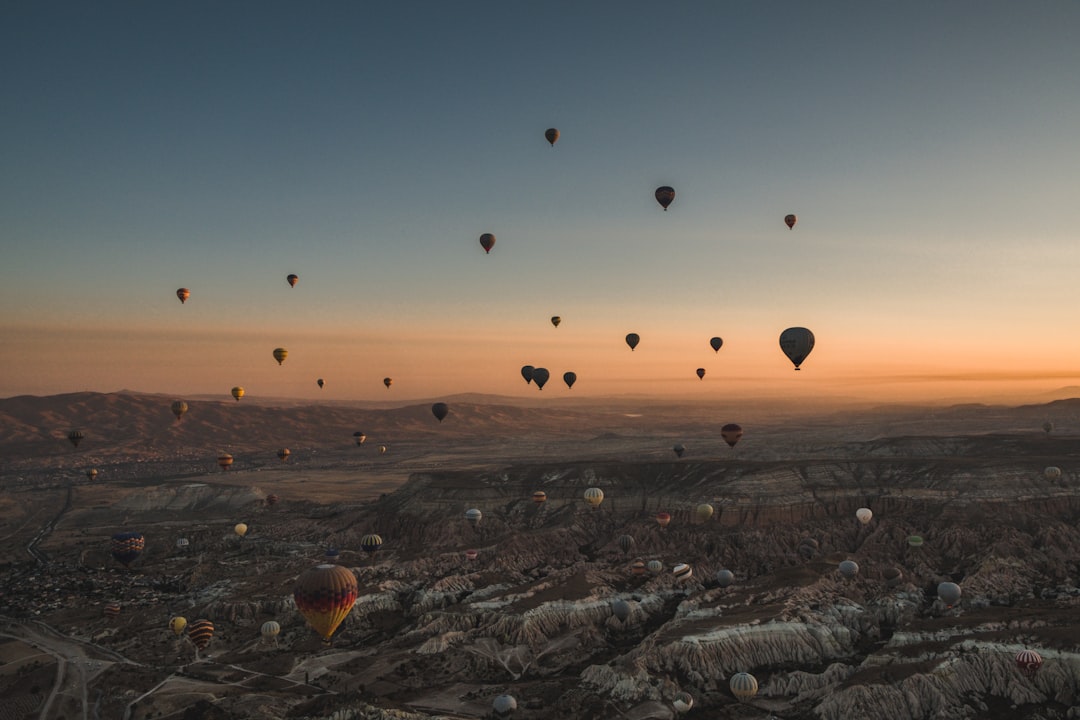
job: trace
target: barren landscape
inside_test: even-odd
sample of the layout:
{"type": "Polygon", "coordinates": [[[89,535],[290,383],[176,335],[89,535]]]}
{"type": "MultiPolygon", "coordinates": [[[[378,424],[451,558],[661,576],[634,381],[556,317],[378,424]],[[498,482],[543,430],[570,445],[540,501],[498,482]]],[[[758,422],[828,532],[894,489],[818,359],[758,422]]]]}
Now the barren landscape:
{"type": "Polygon", "coordinates": [[[439,423],[427,403],[393,406],[191,400],[181,421],[173,417],[167,395],[81,393],[0,399],[0,718],[485,718],[501,694],[516,698],[515,718],[768,718],[837,720],[881,715],[897,718],[1080,718],[1080,530],[1080,399],[1023,406],[837,407],[740,402],[726,407],[634,399],[525,402],[489,397],[445,398],[450,414],[439,423]],[[325,560],[328,547],[359,581],[359,598],[327,646],[298,613],[291,593],[299,573],[325,560]],[[168,627],[175,616],[213,621],[213,639],[203,652],[168,627]],[[109,538],[125,530],[143,533],[146,547],[129,568],[112,559],[109,538]],[[754,697],[735,698],[728,681],[740,671],[754,675],[760,688],[754,697]],[[1037,673],[1023,673],[1013,658],[1023,649],[1036,650],[1045,661],[1037,673]],[[942,581],[959,584],[963,599],[948,608],[937,593],[942,581]],[[721,425],[739,422],[746,433],[734,448],[720,438],[721,425]],[[361,550],[361,536],[378,533],[384,544],[373,556],[361,550]],[[632,572],[633,562],[661,561],[660,571],[632,572]],[[594,486],[604,493],[596,508],[582,498],[594,486]],[[281,634],[263,638],[259,628],[273,619],[281,634]],[[837,570],[845,559],[859,563],[853,578],[837,570]],[[85,435],[76,448],[66,438],[74,428],[85,435]],[[471,507],[483,511],[479,524],[465,521],[471,507]],[[235,459],[227,471],[216,460],[225,451],[235,459]],[[865,525],[855,518],[859,507],[874,512],[865,525]],[[725,568],[735,579],[722,588],[717,573],[725,568]],[[693,570],[689,579],[672,572],[682,562],[693,570]]]}

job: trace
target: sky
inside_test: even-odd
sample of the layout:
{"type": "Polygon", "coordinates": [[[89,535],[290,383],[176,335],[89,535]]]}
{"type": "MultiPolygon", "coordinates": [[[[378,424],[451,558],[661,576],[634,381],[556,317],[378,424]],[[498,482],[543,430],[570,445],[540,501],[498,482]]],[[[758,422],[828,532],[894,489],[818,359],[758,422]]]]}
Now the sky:
{"type": "Polygon", "coordinates": [[[221,394],[240,384],[250,396],[353,400],[422,399],[467,392],[533,396],[520,366],[548,367],[552,376],[544,397],[638,394],[719,399],[740,394],[944,400],[1032,395],[1079,383],[1077,206],[1080,199],[1080,4],[1071,2],[545,2],[260,2],[7,2],[0,7],[0,268],[0,396],[128,389],[178,395],[221,394]],[[793,325],[812,329],[817,345],[799,373],[779,350],[778,334],[793,325]],[[665,213],[652,196],[661,184],[675,187],[676,199],[665,213]],[[484,232],[497,237],[490,255],[477,242],[484,232]],[[543,137],[549,126],[562,132],[554,148],[543,137]],[[622,339],[632,331],[642,338],[632,353],[622,339]],[[579,377],[572,390],[559,380],[568,369],[579,377]],[[276,346],[290,350],[282,366],[271,357],[276,346]]]}

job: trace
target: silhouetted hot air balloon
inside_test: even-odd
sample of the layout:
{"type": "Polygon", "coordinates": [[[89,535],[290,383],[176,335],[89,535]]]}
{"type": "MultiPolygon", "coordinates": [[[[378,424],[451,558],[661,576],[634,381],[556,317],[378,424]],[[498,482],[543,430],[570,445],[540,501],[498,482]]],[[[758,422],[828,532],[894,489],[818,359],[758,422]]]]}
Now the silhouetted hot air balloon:
{"type": "Polygon", "coordinates": [[[187,621],[185,617],[179,616],[175,616],[170,619],[168,626],[169,630],[178,638],[184,631],[187,625],[187,621]]]}
{"type": "Polygon", "coordinates": [[[939,597],[945,604],[947,608],[951,608],[959,602],[962,595],[962,591],[959,585],[951,582],[943,582],[938,585],[937,592],[939,597]]]}
{"type": "Polygon", "coordinates": [[[859,522],[864,525],[868,524],[871,520],[873,516],[873,512],[869,508],[863,507],[856,510],[856,516],[859,522]]]}
{"type": "Polygon", "coordinates": [[[623,622],[627,620],[631,612],[631,607],[627,601],[621,598],[617,598],[612,601],[611,607],[613,615],[618,619],[623,622]]]}
{"type": "Polygon", "coordinates": [[[177,400],[172,402],[171,406],[171,410],[178,420],[178,422],[188,410],[188,405],[185,401],[177,400]]]}
{"type": "Polygon", "coordinates": [[[490,253],[490,251],[493,247],[495,243],[495,236],[490,233],[485,233],[480,236],[479,241],[486,253],[490,253]]]}
{"type": "Polygon", "coordinates": [[[1053,423],[1049,421],[1043,422],[1042,428],[1047,435],[1049,435],[1053,431],[1054,427],[1053,423]]]}
{"type": "Polygon", "coordinates": [[[431,410],[433,414],[440,423],[447,417],[449,411],[448,404],[441,402],[432,404],[431,410]]]}
{"type": "Polygon", "coordinates": [[[694,703],[693,698],[689,693],[683,692],[679,692],[674,696],[672,703],[673,707],[677,712],[682,713],[688,712],[692,708],[694,703]]]}
{"type": "Polygon", "coordinates": [[[797,221],[797,216],[794,214],[787,214],[784,219],[785,224],[790,228],[788,229],[793,229],[797,221]]]}
{"type": "Polygon", "coordinates": [[[730,447],[734,447],[739,441],[743,435],[743,429],[738,424],[730,423],[721,427],[721,435],[723,439],[730,447]]]}
{"type": "Polygon", "coordinates": [[[657,201],[662,207],[666,211],[675,198],[675,190],[669,186],[661,186],[656,189],[654,194],[657,201]]]}
{"type": "Polygon", "coordinates": [[[561,317],[559,316],[552,316],[550,320],[553,326],[557,328],[561,323],[561,317]]]}
{"type": "Polygon", "coordinates": [[[86,477],[91,481],[95,480],[97,476],[99,471],[95,468],[91,468],[86,471],[86,477]]]}
{"type": "Polygon", "coordinates": [[[559,130],[555,128],[550,128],[545,131],[544,137],[550,144],[552,147],[556,143],[560,136],[559,130]]]}
{"type": "Polygon", "coordinates": [[[511,717],[512,713],[517,709],[517,701],[513,696],[506,694],[495,697],[492,705],[495,717],[501,720],[505,720],[511,717]]]}
{"type": "Polygon", "coordinates": [[[623,534],[617,539],[617,543],[624,554],[629,554],[635,545],[635,541],[633,537],[627,534],[623,534]]]}
{"type": "Polygon", "coordinates": [[[288,353],[287,349],[279,347],[273,350],[273,356],[280,366],[287,357],[288,353]]]}
{"type": "Polygon", "coordinates": [[[592,487],[585,490],[584,496],[585,501],[595,509],[598,509],[604,498],[604,493],[600,488],[592,487]]]}
{"type": "Polygon", "coordinates": [[[280,448],[277,452],[277,456],[281,462],[286,462],[291,455],[291,451],[287,448],[280,448]]]}
{"type": "Polygon", "coordinates": [[[718,352],[721,348],[723,344],[723,340],[719,337],[712,337],[709,342],[714,352],[718,352]]]}
{"type": "Polygon", "coordinates": [[[217,462],[223,470],[228,470],[233,463],[233,457],[229,453],[224,453],[217,458],[217,462]]]}
{"type": "Polygon", "coordinates": [[[705,368],[697,368],[696,373],[699,378],[699,379],[703,379],[706,373],[706,372],[705,368]]]}
{"type": "Polygon", "coordinates": [[[536,505],[540,505],[546,502],[547,497],[546,492],[542,491],[535,491],[532,495],[532,500],[536,505]]]}
{"type": "Polygon", "coordinates": [[[286,279],[290,286],[291,287],[295,287],[299,277],[295,274],[289,274],[286,279]]]}
{"type": "Polygon", "coordinates": [[[266,504],[271,507],[279,502],[279,496],[273,493],[266,496],[266,504]]]}
{"type": "Polygon", "coordinates": [[[813,333],[808,329],[800,327],[793,327],[785,330],[780,335],[779,344],[783,352],[795,366],[795,370],[799,370],[802,363],[814,348],[815,340],[813,333]]]}
{"type": "Polygon", "coordinates": [[[838,569],[841,575],[846,578],[853,578],[858,574],[859,568],[858,564],[854,561],[850,560],[845,560],[839,564],[838,569]]]}
{"type": "Polygon", "coordinates": [[[696,506],[695,511],[698,518],[701,522],[706,522],[711,519],[714,513],[714,509],[712,505],[707,503],[701,503],[696,506]]]}
{"type": "Polygon", "coordinates": [[[187,626],[187,633],[188,637],[194,646],[199,650],[203,650],[208,646],[212,639],[214,632],[214,624],[209,620],[203,618],[192,623],[187,626]]]}
{"type": "Polygon", "coordinates": [[[549,371],[545,368],[539,367],[533,369],[532,375],[532,379],[540,391],[548,381],[550,376],[549,371]]]}
{"type": "Polygon", "coordinates": [[[372,533],[370,534],[366,534],[362,537],[360,542],[361,548],[364,552],[370,555],[374,555],[381,547],[383,541],[380,535],[372,533]]]}
{"type": "Polygon", "coordinates": [[[361,445],[365,442],[367,437],[366,434],[361,431],[357,431],[353,433],[353,436],[356,440],[357,445],[361,445]]]}
{"type": "Polygon", "coordinates": [[[749,673],[741,672],[732,676],[729,682],[729,686],[733,695],[741,702],[747,701],[753,698],[758,692],[758,684],[755,677],[749,673]]]}
{"type": "Polygon", "coordinates": [[[321,390],[324,386],[325,382],[323,378],[318,378],[317,381],[317,385],[321,390]]]}
{"type": "Polygon", "coordinates": [[[76,449],[85,436],[84,433],[80,430],[71,430],[66,436],[73,445],[76,449]]]}
{"type": "Polygon", "coordinates": [[[180,288],[176,290],[176,294],[181,303],[184,304],[191,294],[190,290],[187,288],[180,288]]]}
{"type": "Polygon", "coordinates": [[[358,595],[358,586],[356,578],[351,571],[339,565],[321,564],[303,572],[297,580],[293,595],[298,609],[310,625],[327,644],[338,627],[352,609],[358,595]]]}
{"type": "Polygon", "coordinates": [[[248,526],[244,523],[237,523],[234,527],[234,533],[240,537],[244,537],[248,531],[248,526]]]}
{"type": "Polygon", "coordinates": [[[125,566],[129,566],[141,553],[145,546],[145,540],[143,534],[136,532],[121,532],[113,535],[111,539],[111,553],[113,558],[125,566]]]}
{"type": "Polygon", "coordinates": [[[630,333],[625,336],[625,341],[632,351],[636,348],[640,341],[639,335],[635,333],[630,333]]]}
{"type": "Polygon", "coordinates": [[[576,373],[568,371],[564,373],[563,378],[568,388],[572,388],[577,378],[576,373]]]}
{"type": "Polygon", "coordinates": [[[269,641],[273,640],[280,634],[281,628],[279,623],[271,620],[263,623],[260,630],[260,634],[263,639],[269,641]]]}
{"type": "Polygon", "coordinates": [[[1033,650],[1025,649],[1017,653],[1015,657],[1015,662],[1017,666],[1023,674],[1030,678],[1034,676],[1042,666],[1043,660],[1040,654],[1033,650]]]}
{"type": "Polygon", "coordinates": [[[479,509],[473,508],[466,511],[465,518],[473,527],[477,527],[482,519],[482,513],[479,509]]]}
{"type": "Polygon", "coordinates": [[[521,368],[521,375],[525,380],[527,384],[531,384],[533,377],[534,367],[530,365],[526,365],[521,368]]]}
{"type": "Polygon", "coordinates": [[[676,444],[673,446],[673,450],[677,456],[677,457],[681,458],[685,451],[685,447],[681,444],[676,444]]]}
{"type": "Polygon", "coordinates": [[[244,388],[239,386],[231,388],[231,394],[237,402],[244,396],[245,392],[244,388]]]}
{"type": "Polygon", "coordinates": [[[729,569],[722,569],[717,572],[716,577],[718,584],[721,588],[725,588],[731,585],[735,578],[734,574],[729,569]]]}
{"type": "Polygon", "coordinates": [[[661,528],[666,528],[670,524],[672,517],[669,512],[659,512],[656,516],[656,520],[658,524],[661,528]]]}
{"type": "Polygon", "coordinates": [[[385,377],[383,380],[383,383],[387,389],[389,389],[393,383],[393,379],[389,377],[385,377]]]}

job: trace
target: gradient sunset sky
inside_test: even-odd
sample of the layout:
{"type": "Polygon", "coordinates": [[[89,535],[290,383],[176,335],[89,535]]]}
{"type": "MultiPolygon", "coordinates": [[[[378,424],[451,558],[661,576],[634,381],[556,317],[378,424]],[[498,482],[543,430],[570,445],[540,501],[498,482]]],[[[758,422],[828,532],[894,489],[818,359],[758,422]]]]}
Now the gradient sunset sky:
{"type": "Polygon", "coordinates": [[[1080,243],[1080,2],[961,2],[192,2],[6,2],[0,12],[0,80],[2,84],[0,200],[0,396],[124,388],[186,396],[245,387],[249,395],[328,399],[422,399],[463,392],[535,395],[518,374],[522,364],[548,367],[553,376],[544,396],[647,394],[685,397],[830,394],[891,400],[1034,393],[1080,383],[1080,243]],[[818,345],[797,374],[776,339],[790,325],[812,328],[818,345]],[[667,213],[652,198],[655,187],[670,184],[678,195],[667,213]],[[498,239],[489,256],[477,240],[486,231],[498,239]],[[281,345],[291,354],[280,368],[270,354],[281,345]],[[543,138],[548,126],[563,134],[553,149],[543,138]],[[633,354],[622,340],[631,331],[642,337],[633,354]],[[559,379],[567,369],[580,378],[571,391],[559,379]],[[193,293],[183,306],[173,293],[182,285],[193,293]],[[725,340],[718,355],[707,344],[714,334],[725,340]],[[788,212],[800,218],[792,232],[782,222],[788,212]]]}

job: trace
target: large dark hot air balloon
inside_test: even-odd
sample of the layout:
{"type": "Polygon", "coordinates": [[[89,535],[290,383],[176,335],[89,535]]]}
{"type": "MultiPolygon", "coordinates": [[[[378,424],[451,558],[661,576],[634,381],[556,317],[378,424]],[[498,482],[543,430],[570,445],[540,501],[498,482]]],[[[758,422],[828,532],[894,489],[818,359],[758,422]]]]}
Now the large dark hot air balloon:
{"type": "Polygon", "coordinates": [[[568,388],[572,388],[577,379],[576,373],[569,371],[563,374],[563,379],[566,384],[568,388]]]}
{"type": "Polygon", "coordinates": [[[318,378],[317,381],[317,385],[321,390],[324,386],[325,382],[323,378],[318,378]]]}
{"type": "Polygon", "coordinates": [[[433,414],[440,423],[447,417],[449,409],[447,404],[442,402],[432,404],[431,410],[433,414]]]}
{"type": "Polygon", "coordinates": [[[666,211],[675,198],[675,190],[669,186],[662,186],[657,188],[654,194],[657,201],[662,207],[666,211]]]}
{"type": "Polygon", "coordinates": [[[143,534],[136,532],[121,532],[113,535],[111,539],[111,553],[114,559],[127,567],[140,555],[145,546],[145,540],[143,534]]]}
{"type": "Polygon", "coordinates": [[[525,380],[527,384],[531,384],[533,377],[534,367],[530,365],[526,365],[521,368],[521,375],[525,380]]]}
{"type": "Polygon", "coordinates": [[[188,638],[198,650],[203,650],[208,646],[212,639],[214,632],[214,624],[209,620],[205,619],[201,619],[187,625],[187,630],[188,638]]]}
{"type": "Polygon", "coordinates": [[[705,368],[697,368],[696,373],[699,378],[699,379],[703,379],[706,373],[706,372],[705,368]]]}
{"type": "Polygon", "coordinates": [[[188,410],[188,405],[185,401],[177,400],[172,402],[171,406],[171,410],[178,420],[178,422],[188,410]]]}
{"type": "Polygon", "coordinates": [[[743,429],[738,424],[730,423],[721,427],[721,435],[724,440],[730,447],[734,447],[743,435],[743,429]]]}
{"type": "Polygon", "coordinates": [[[813,349],[815,344],[814,334],[810,330],[800,327],[793,327],[785,330],[780,334],[779,343],[783,352],[795,366],[795,370],[800,370],[800,366],[813,349]]]}
{"type": "Polygon", "coordinates": [[[561,323],[561,317],[559,316],[551,316],[550,320],[553,326],[557,328],[561,323]]]}
{"type": "Polygon", "coordinates": [[[187,288],[180,288],[176,290],[176,294],[181,303],[184,304],[191,294],[190,290],[187,288]]]}
{"type": "Polygon", "coordinates": [[[677,456],[677,457],[681,458],[685,451],[685,447],[681,444],[676,444],[673,446],[673,450],[677,456]]]}
{"type": "Polygon", "coordinates": [[[493,247],[495,243],[495,236],[490,233],[485,233],[480,236],[479,241],[486,253],[490,253],[490,251],[493,247]]]}
{"type": "Polygon", "coordinates": [[[273,356],[280,366],[287,357],[288,353],[287,349],[279,347],[273,350],[273,356]]]}
{"type": "Polygon", "coordinates": [[[722,338],[718,337],[712,337],[709,342],[714,352],[718,352],[721,348],[723,344],[722,338]]]}
{"type": "Polygon", "coordinates": [[[329,644],[332,635],[351,610],[357,598],[358,586],[356,578],[350,570],[339,565],[321,564],[302,573],[297,580],[293,595],[298,609],[310,625],[322,638],[325,643],[329,644]]]}
{"type": "Polygon", "coordinates": [[[636,348],[640,341],[639,335],[635,333],[630,333],[625,336],[625,341],[632,351],[636,348]]]}
{"type": "Polygon", "coordinates": [[[393,382],[393,379],[389,377],[385,377],[384,379],[383,377],[383,382],[384,386],[388,389],[392,386],[393,382]]]}
{"type": "Polygon", "coordinates": [[[84,433],[80,430],[71,430],[66,436],[73,445],[73,446],[77,448],[79,444],[85,437],[84,433]]]}
{"type": "Polygon", "coordinates": [[[493,701],[493,710],[495,717],[499,720],[508,720],[517,708],[517,702],[515,698],[507,693],[496,697],[493,701]]]}
{"type": "Polygon", "coordinates": [[[295,274],[289,274],[286,279],[290,286],[291,287],[295,287],[299,277],[295,274]]]}
{"type": "Polygon", "coordinates": [[[550,128],[546,130],[544,135],[546,140],[553,146],[558,140],[560,136],[559,130],[555,128],[550,128]]]}
{"type": "Polygon", "coordinates": [[[545,368],[534,368],[532,374],[532,379],[539,389],[541,390],[550,378],[550,372],[545,368]]]}
{"type": "Polygon", "coordinates": [[[612,614],[618,619],[623,622],[627,620],[631,613],[631,607],[627,601],[621,598],[617,598],[612,601],[612,614]]]}
{"type": "Polygon", "coordinates": [[[797,216],[794,214],[787,214],[784,219],[785,224],[790,228],[788,229],[793,229],[797,221],[797,216]]]}

